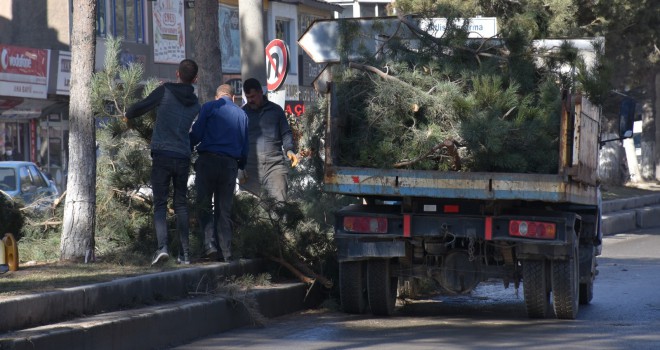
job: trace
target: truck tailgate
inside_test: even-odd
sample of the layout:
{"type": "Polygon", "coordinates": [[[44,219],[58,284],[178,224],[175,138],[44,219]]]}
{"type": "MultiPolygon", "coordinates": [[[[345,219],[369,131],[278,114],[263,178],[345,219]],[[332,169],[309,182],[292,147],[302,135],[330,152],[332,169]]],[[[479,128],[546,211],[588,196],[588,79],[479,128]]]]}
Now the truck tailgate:
{"type": "Polygon", "coordinates": [[[324,190],[328,192],[359,196],[412,197],[453,198],[487,200],[512,200],[541,201],[593,205],[597,204],[597,187],[567,181],[566,177],[554,174],[485,173],[473,172],[449,172],[418,170],[362,168],[348,167],[326,167],[324,182],[324,190]]]}

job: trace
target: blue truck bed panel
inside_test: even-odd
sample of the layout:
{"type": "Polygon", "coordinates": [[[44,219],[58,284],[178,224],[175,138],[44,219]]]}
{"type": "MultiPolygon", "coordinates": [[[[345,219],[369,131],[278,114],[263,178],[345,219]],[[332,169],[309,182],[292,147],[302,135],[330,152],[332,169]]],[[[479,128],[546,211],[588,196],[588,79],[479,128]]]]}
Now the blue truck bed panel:
{"type": "Polygon", "coordinates": [[[597,187],[569,181],[567,177],[554,174],[483,173],[475,172],[447,172],[418,170],[341,167],[326,167],[324,190],[328,192],[359,196],[413,197],[450,198],[485,200],[510,200],[543,201],[559,203],[571,203],[589,205],[597,205],[597,187]]]}

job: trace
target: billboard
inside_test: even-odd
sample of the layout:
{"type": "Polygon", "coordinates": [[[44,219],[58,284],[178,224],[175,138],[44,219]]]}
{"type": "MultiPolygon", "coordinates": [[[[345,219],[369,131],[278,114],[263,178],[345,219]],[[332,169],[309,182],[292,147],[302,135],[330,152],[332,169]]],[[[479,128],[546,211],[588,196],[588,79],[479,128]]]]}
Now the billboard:
{"type": "Polygon", "coordinates": [[[29,48],[5,45],[0,45],[0,95],[43,99],[47,98],[48,79],[49,73],[50,50],[29,48]]]}
{"type": "Polygon", "coordinates": [[[153,9],[154,62],[159,63],[168,63],[177,64],[184,59],[186,54],[185,45],[185,31],[184,8],[183,0],[160,0],[162,1],[151,2],[153,9]]]}
{"type": "Polygon", "coordinates": [[[219,29],[220,45],[222,68],[223,73],[241,73],[240,46],[240,38],[238,8],[219,4],[219,29]]]}

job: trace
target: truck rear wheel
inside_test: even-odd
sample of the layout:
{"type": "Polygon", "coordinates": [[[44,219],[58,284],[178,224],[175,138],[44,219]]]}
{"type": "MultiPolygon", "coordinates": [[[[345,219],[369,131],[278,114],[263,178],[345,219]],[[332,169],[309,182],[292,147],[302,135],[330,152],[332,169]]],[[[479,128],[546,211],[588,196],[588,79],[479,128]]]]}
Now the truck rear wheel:
{"type": "Polygon", "coordinates": [[[371,311],[374,315],[385,316],[391,315],[394,311],[397,293],[398,279],[392,276],[391,265],[390,260],[384,259],[373,259],[368,261],[367,266],[367,291],[369,303],[371,311]]]}
{"type": "Polygon", "coordinates": [[[348,261],[339,264],[339,285],[340,299],[342,310],[347,313],[358,314],[365,313],[367,304],[367,302],[364,273],[364,263],[361,261],[348,261]]]}
{"type": "Polygon", "coordinates": [[[552,271],[551,276],[552,284],[553,304],[556,317],[560,319],[575,319],[578,311],[579,289],[579,258],[577,245],[573,245],[572,256],[567,260],[558,260],[552,261],[552,271]]]}
{"type": "Polygon", "coordinates": [[[523,263],[523,286],[525,303],[528,317],[533,318],[547,318],[550,308],[550,287],[548,281],[548,273],[547,262],[544,260],[525,260],[523,263]]]}

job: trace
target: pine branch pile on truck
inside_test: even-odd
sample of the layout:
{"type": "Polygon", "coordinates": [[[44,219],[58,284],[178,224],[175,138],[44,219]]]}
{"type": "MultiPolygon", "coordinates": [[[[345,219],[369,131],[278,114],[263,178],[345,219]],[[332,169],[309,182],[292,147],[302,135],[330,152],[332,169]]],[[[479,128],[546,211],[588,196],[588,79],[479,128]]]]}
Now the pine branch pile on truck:
{"type": "MultiPolygon", "coordinates": [[[[558,161],[558,136],[561,105],[560,84],[566,77],[540,63],[532,42],[515,35],[505,41],[499,38],[468,40],[465,28],[448,28],[439,38],[426,32],[406,29],[401,25],[394,35],[379,42],[380,47],[375,55],[344,55],[344,64],[333,66],[333,80],[342,128],[339,138],[340,154],[338,164],[342,166],[380,168],[399,168],[425,170],[449,170],[527,173],[556,173],[558,161]]],[[[346,21],[339,26],[344,50],[358,47],[365,34],[346,21]]],[[[567,46],[552,56],[553,68],[564,62],[576,64],[575,50],[567,46]]],[[[381,25],[376,18],[374,27],[381,25]]]]}

